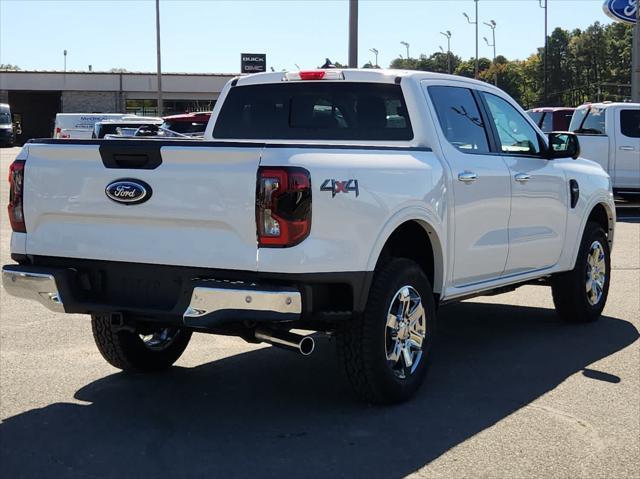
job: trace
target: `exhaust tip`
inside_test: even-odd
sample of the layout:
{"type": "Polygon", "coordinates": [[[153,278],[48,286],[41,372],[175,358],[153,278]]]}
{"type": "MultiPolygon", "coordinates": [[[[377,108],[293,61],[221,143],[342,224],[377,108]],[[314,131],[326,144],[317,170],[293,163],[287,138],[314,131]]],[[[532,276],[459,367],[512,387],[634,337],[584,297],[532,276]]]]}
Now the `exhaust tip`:
{"type": "Polygon", "coordinates": [[[315,342],[313,338],[309,336],[304,336],[306,337],[302,338],[299,344],[299,349],[301,354],[305,356],[312,354],[315,348],[315,342]]]}

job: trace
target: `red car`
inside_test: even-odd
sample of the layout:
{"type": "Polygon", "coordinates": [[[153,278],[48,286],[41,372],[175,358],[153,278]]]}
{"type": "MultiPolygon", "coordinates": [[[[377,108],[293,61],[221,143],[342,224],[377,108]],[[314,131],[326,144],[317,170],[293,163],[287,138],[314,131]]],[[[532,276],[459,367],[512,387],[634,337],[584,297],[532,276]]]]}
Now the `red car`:
{"type": "Polygon", "coordinates": [[[530,116],[542,130],[543,132],[548,133],[554,131],[568,131],[570,122],[575,108],[567,107],[541,107],[528,110],[526,111],[530,116]]]}
{"type": "Polygon", "coordinates": [[[194,112],[163,117],[164,122],[161,126],[162,129],[166,129],[178,133],[189,136],[203,136],[208,122],[211,116],[211,112],[194,112]]]}

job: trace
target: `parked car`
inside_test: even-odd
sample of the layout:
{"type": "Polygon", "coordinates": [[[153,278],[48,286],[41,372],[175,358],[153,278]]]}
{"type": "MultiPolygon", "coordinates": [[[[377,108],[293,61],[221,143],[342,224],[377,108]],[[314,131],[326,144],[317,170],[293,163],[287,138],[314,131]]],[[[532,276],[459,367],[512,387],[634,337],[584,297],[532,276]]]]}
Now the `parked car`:
{"type": "Polygon", "coordinates": [[[92,138],[94,128],[96,123],[104,121],[148,120],[152,121],[157,119],[153,117],[145,117],[134,115],[118,113],[100,113],[96,114],[88,113],[57,113],[54,128],[53,137],[57,139],[88,139],[92,138]]]}
{"type": "Polygon", "coordinates": [[[15,136],[14,125],[13,125],[10,107],[8,104],[0,104],[0,146],[12,146],[15,140],[15,136]]]}
{"type": "Polygon", "coordinates": [[[144,119],[109,120],[107,120],[96,123],[92,134],[92,138],[103,138],[107,135],[115,135],[134,136],[139,127],[155,125],[158,126],[164,122],[161,118],[146,118],[144,119]]]}
{"type": "Polygon", "coordinates": [[[568,131],[572,116],[576,108],[562,107],[541,107],[527,110],[527,112],[542,131],[548,133],[555,131],[568,131]]]}
{"type": "Polygon", "coordinates": [[[166,130],[170,130],[174,132],[189,136],[203,136],[208,122],[211,116],[211,112],[195,112],[164,117],[164,121],[162,128],[166,130]]]}
{"type": "Polygon", "coordinates": [[[38,301],[54,312],[89,314],[97,347],[109,364],[124,370],[151,371],[168,368],[183,353],[194,331],[230,335],[310,354],[314,348],[314,337],[295,334],[290,330],[331,332],[354,391],[368,403],[394,403],[410,398],[423,382],[430,361],[438,306],[476,296],[497,294],[531,283],[550,286],[557,313],[568,322],[590,322],[599,318],[607,299],[616,213],[608,176],[598,164],[577,157],[579,144],[573,133],[544,134],[508,94],[487,83],[459,77],[422,72],[332,69],[265,73],[235,78],[224,87],[203,141],[138,139],[79,141],[40,140],[25,146],[11,167],[10,223],[12,264],[3,266],[4,288],[10,294],[38,301]]]}
{"type": "Polygon", "coordinates": [[[569,129],[579,136],[581,148],[581,156],[599,163],[611,176],[614,192],[625,197],[633,197],[637,198],[640,193],[640,103],[616,103],[607,102],[586,104],[578,107],[573,116],[569,129]]]}

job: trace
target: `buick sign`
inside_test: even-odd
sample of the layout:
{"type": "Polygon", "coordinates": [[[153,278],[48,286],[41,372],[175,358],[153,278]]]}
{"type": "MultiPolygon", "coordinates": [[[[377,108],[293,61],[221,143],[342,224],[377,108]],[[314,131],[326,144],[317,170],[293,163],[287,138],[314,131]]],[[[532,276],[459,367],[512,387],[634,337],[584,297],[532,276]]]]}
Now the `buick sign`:
{"type": "Polygon", "coordinates": [[[266,54],[261,54],[241,53],[241,73],[244,74],[258,73],[266,71],[266,54]]]}
{"type": "Polygon", "coordinates": [[[604,12],[612,19],[622,23],[635,24],[636,22],[638,4],[640,0],[605,0],[603,7],[604,12]]]}
{"type": "Polygon", "coordinates": [[[134,179],[119,179],[107,185],[105,189],[105,192],[108,198],[115,202],[128,205],[133,205],[142,203],[146,201],[151,197],[152,191],[150,186],[146,183],[142,181],[134,179]]]}

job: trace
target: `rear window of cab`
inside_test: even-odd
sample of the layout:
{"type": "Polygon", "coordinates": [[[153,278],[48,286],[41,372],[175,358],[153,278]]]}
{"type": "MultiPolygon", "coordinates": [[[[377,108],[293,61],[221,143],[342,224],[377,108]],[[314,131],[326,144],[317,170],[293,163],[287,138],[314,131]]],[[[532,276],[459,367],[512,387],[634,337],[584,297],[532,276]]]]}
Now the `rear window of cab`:
{"type": "Polygon", "coordinates": [[[213,137],[220,139],[282,139],[404,141],[413,139],[413,132],[400,85],[391,84],[352,82],[305,81],[301,82],[284,82],[280,84],[264,84],[232,87],[223,104],[214,128],[213,137]]]}

